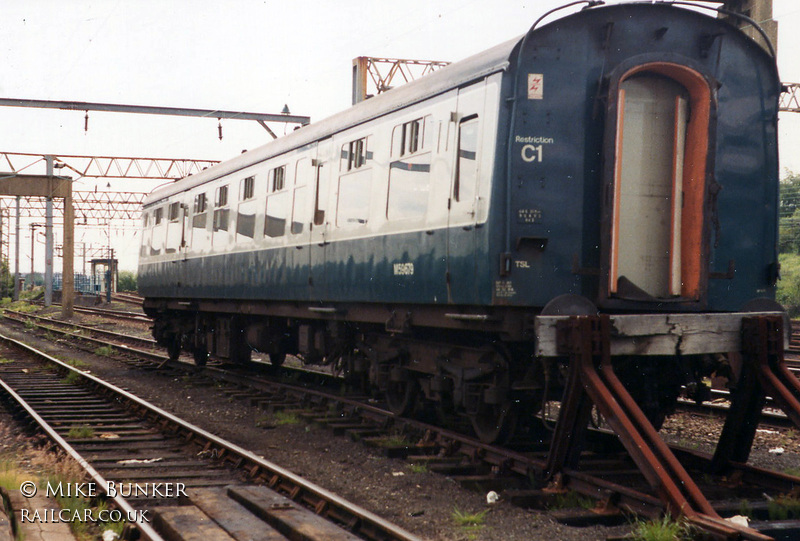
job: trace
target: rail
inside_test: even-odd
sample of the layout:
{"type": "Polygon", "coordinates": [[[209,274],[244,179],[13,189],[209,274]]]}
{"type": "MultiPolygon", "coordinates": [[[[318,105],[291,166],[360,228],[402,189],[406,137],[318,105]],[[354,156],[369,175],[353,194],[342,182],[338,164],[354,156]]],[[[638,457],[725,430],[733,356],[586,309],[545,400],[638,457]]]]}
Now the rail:
{"type": "MultiPolygon", "coordinates": [[[[340,523],[352,525],[364,539],[373,539],[407,541],[418,541],[418,537],[355,504],[348,501],[331,492],[308,481],[287,470],[209,432],[187,422],[140,398],[93,375],[75,368],[43,352],[10,337],[0,335],[2,341],[57,366],[62,370],[77,374],[80,378],[103,391],[116,397],[117,401],[138,412],[140,417],[157,418],[160,425],[183,437],[188,441],[204,442],[204,448],[213,455],[221,457],[247,471],[250,477],[268,480],[271,486],[279,486],[282,490],[297,494],[302,493],[305,502],[313,501],[316,509],[340,523]]],[[[86,468],[99,487],[107,486],[97,472],[28,405],[26,410],[52,439],[62,446],[86,468]]],[[[146,524],[142,526],[142,534],[151,535],[146,524]]],[[[152,530],[152,541],[162,539],[152,530]]]]}
{"type": "MultiPolygon", "coordinates": [[[[337,403],[336,423],[344,423],[351,428],[361,419],[365,426],[361,431],[388,430],[425,434],[424,443],[439,448],[438,455],[461,454],[476,464],[486,464],[499,475],[511,473],[531,479],[541,479],[548,476],[561,481],[561,486],[608,502],[611,506],[649,515],[668,509],[700,508],[700,512],[694,513],[693,521],[707,530],[728,535],[738,534],[736,528],[719,518],[696,487],[686,490],[700,480],[697,471],[712,472],[712,456],[691,455],[684,450],[666,447],[657,435],[647,433],[646,420],[630,421],[637,416],[635,404],[625,404],[623,412],[629,421],[628,428],[614,427],[618,434],[623,434],[633,426],[637,445],[643,445],[649,451],[634,450],[630,455],[647,453],[642,470],[651,469],[645,477],[660,499],[631,486],[623,486],[610,480],[600,471],[588,475],[569,460],[571,449],[555,451],[556,446],[563,445],[567,412],[574,398],[567,397],[562,408],[561,435],[557,434],[549,455],[538,452],[520,452],[478,442],[473,438],[414,420],[395,416],[380,407],[360,400],[331,395],[303,385],[290,385],[268,381],[251,373],[237,374],[227,370],[207,367],[203,372],[206,376],[235,385],[231,396],[243,395],[252,402],[269,403],[269,396],[281,396],[281,401],[298,408],[318,403],[323,414],[310,414],[316,422],[324,423],[325,412],[330,412],[331,400],[337,403]],[[662,489],[660,470],[667,472],[668,480],[663,486],[672,485],[669,491],[662,489]],[[680,463],[672,459],[671,454],[680,458],[680,463]],[[687,478],[689,464],[693,473],[687,478]],[[257,398],[262,390],[265,398],[257,398]]],[[[609,419],[608,408],[616,415],[615,402],[625,402],[608,373],[608,357],[603,369],[603,341],[608,329],[602,332],[596,328],[580,331],[575,337],[561,329],[561,342],[576,344],[573,355],[590,353],[591,364],[575,362],[570,364],[592,378],[596,400],[609,402],[604,412],[609,419]]],[[[746,466],[735,455],[719,465],[726,468],[725,476],[748,479],[748,483],[781,493],[789,493],[800,484],[797,478],[746,466]]],[[[769,538],[749,530],[743,538],[763,540],[769,538]]],[[[574,440],[580,439],[580,429],[588,424],[577,422],[574,440]]],[[[780,319],[773,319],[773,333],[781,331],[780,319]]],[[[591,406],[591,396],[584,390],[582,399],[591,406]]],[[[745,339],[745,343],[761,343],[757,337],[745,339]]],[[[782,343],[778,335],[773,335],[773,343],[782,343]]],[[[756,322],[766,316],[755,316],[756,322]]],[[[760,351],[756,345],[751,351],[760,351]]]]}

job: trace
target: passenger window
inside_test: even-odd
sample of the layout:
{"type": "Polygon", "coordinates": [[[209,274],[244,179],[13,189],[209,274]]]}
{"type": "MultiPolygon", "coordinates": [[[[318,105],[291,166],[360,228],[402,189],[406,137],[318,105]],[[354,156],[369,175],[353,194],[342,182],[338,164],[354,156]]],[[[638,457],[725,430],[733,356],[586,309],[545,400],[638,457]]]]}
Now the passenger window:
{"type": "Polygon", "coordinates": [[[272,192],[276,192],[284,189],[285,183],[286,166],[282,166],[271,170],[270,175],[270,180],[269,184],[268,191],[272,192]]]}
{"type": "Polygon", "coordinates": [[[206,212],[207,201],[205,193],[195,195],[193,207],[192,227],[203,229],[206,227],[206,212]]]}
{"type": "Polygon", "coordinates": [[[213,231],[227,231],[228,227],[229,209],[215,209],[213,216],[213,231]]]}
{"type": "Polygon", "coordinates": [[[154,210],[154,221],[156,226],[160,224],[162,220],[163,216],[163,207],[160,207],[154,210]]]}
{"type": "Polygon", "coordinates": [[[306,195],[306,186],[300,186],[294,190],[294,196],[292,212],[291,234],[297,234],[302,233],[304,226],[303,216],[304,212],[306,195]]]}
{"type": "Polygon", "coordinates": [[[245,178],[241,180],[240,195],[240,200],[245,201],[253,198],[254,194],[255,176],[250,176],[245,178]]]}
{"type": "Polygon", "coordinates": [[[464,201],[468,202],[474,200],[476,193],[478,163],[477,158],[479,126],[478,116],[470,116],[462,120],[459,125],[458,140],[458,154],[453,192],[453,198],[457,201],[464,201]]]}
{"type": "Polygon", "coordinates": [[[340,177],[337,213],[337,226],[342,227],[348,227],[366,224],[369,216],[370,184],[371,179],[369,175],[356,174],[340,177]]]}
{"type": "Polygon", "coordinates": [[[431,156],[429,152],[414,156],[410,156],[403,160],[394,161],[390,165],[389,182],[387,204],[387,219],[392,220],[418,218],[424,216],[427,212],[430,188],[430,168],[431,156]]]}
{"type": "Polygon", "coordinates": [[[227,205],[228,193],[228,186],[226,185],[217,188],[215,198],[215,207],[223,207],[227,205]]]}
{"type": "Polygon", "coordinates": [[[403,124],[401,132],[401,156],[417,152],[422,147],[423,123],[423,119],[422,118],[403,124]]]}
{"type": "Polygon", "coordinates": [[[180,212],[180,202],[176,202],[169,205],[169,222],[176,222],[179,220],[180,212]]]}
{"type": "Polygon", "coordinates": [[[256,210],[254,197],[255,189],[255,176],[252,175],[245,178],[240,181],[240,202],[237,209],[235,222],[236,238],[237,243],[249,240],[255,238],[255,232],[256,210]]]}
{"type": "Polygon", "coordinates": [[[240,208],[237,214],[236,225],[236,229],[237,235],[251,239],[255,237],[255,214],[252,212],[248,212],[244,205],[240,205],[240,208]]]}
{"type": "Polygon", "coordinates": [[[265,221],[264,234],[269,237],[279,237],[285,235],[286,225],[286,220],[288,213],[289,193],[285,191],[272,194],[267,197],[266,208],[266,216],[265,221]]]}
{"type": "Polygon", "coordinates": [[[307,198],[307,186],[315,177],[315,170],[309,158],[302,158],[296,162],[295,177],[295,187],[293,195],[291,234],[298,234],[303,232],[305,223],[309,222],[308,213],[309,212],[307,198]]]}
{"type": "Polygon", "coordinates": [[[368,150],[368,138],[364,137],[353,141],[343,146],[342,151],[342,171],[351,171],[365,166],[368,160],[372,158],[371,154],[368,150]]]}
{"type": "Polygon", "coordinates": [[[202,193],[196,195],[194,199],[193,214],[199,214],[205,212],[207,203],[206,194],[202,193]]]}
{"type": "Polygon", "coordinates": [[[229,213],[229,209],[225,208],[219,208],[227,206],[228,186],[217,187],[215,198],[215,208],[213,216],[213,231],[228,231],[229,213]]]}
{"type": "Polygon", "coordinates": [[[329,182],[327,172],[323,170],[324,164],[318,164],[316,167],[316,185],[315,194],[314,217],[314,225],[322,225],[325,221],[325,213],[327,206],[327,198],[329,191],[329,182]]]}

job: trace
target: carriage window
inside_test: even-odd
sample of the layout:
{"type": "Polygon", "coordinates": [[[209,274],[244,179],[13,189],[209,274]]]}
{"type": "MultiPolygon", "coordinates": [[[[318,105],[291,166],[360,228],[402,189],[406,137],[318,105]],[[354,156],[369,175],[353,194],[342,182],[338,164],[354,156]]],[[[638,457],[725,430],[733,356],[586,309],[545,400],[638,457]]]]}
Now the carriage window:
{"type": "Polygon", "coordinates": [[[391,155],[394,157],[400,157],[415,153],[427,147],[424,138],[426,129],[424,125],[432,123],[429,115],[428,116],[398,125],[393,129],[392,136],[392,146],[391,155]]]}
{"type": "Polygon", "coordinates": [[[228,186],[226,185],[217,188],[215,198],[215,207],[223,207],[227,205],[228,193],[228,186]]]}
{"type": "Polygon", "coordinates": [[[163,216],[163,207],[160,207],[154,210],[154,225],[158,225],[161,223],[163,216]]]}
{"type": "Polygon", "coordinates": [[[477,180],[478,163],[477,159],[479,124],[478,116],[470,116],[462,120],[459,125],[458,140],[458,158],[456,164],[456,170],[453,188],[453,198],[457,201],[469,201],[474,200],[477,180]]]}
{"type": "Polygon", "coordinates": [[[180,202],[176,202],[169,205],[169,221],[174,222],[178,221],[180,213],[180,202]]]}
{"type": "Polygon", "coordinates": [[[343,146],[342,153],[342,171],[349,171],[363,167],[366,163],[372,157],[370,152],[368,152],[367,146],[368,138],[364,137],[351,142],[343,146]]]}
{"type": "Polygon", "coordinates": [[[241,180],[240,195],[240,200],[244,201],[245,200],[252,199],[254,196],[254,192],[255,176],[250,176],[245,178],[241,180]]]}
{"type": "Polygon", "coordinates": [[[286,225],[286,219],[288,215],[289,193],[285,191],[272,194],[267,197],[266,208],[266,214],[264,230],[264,234],[269,237],[279,237],[285,235],[286,225]]]}
{"type": "Polygon", "coordinates": [[[150,213],[146,212],[145,212],[143,214],[143,228],[148,228],[149,226],[149,221],[150,213]]]}
{"type": "Polygon", "coordinates": [[[213,215],[213,231],[228,231],[229,213],[229,209],[225,208],[218,208],[227,206],[228,196],[228,186],[226,185],[217,188],[215,194],[215,208],[213,215]]]}
{"type": "Polygon", "coordinates": [[[327,198],[329,191],[329,184],[327,172],[323,170],[324,164],[318,164],[316,167],[316,186],[315,193],[314,214],[313,221],[314,225],[322,225],[325,221],[325,214],[327,207],[327,198]]]}
{"type": "Polygon", "coordinates": [[[206,226],[206,214],[205,214],[207,203],[206,193],[196,194],[194,201],[193,208],[192,227],[195,228],[204,229],[206,226]]]}
{"type": "Polygon", "coordinates": [[[285,182],[286,166],[282,166],[274,169],[270,172],[270,176],[269,189],[270,192],[276,192],[281,190],[284,188],[285,182]]]}
{"type": "Polygon", "coordinates": [[[300,186],[294,190],[294,197],[292,211],[291,234],[297,234],[302,233],[304,226],[304,214],[306,195],[306,186],[300,186]]]}
{"type": "Polygon", "coordinates": [[[362,225],[366,224],[369,216],[370,184],[371,179],[369,175],[354,174],[340,177],[337,212],[337,226],[342,227],[346,227],[362,225]]]}
{"type": "Polygon", "coordinates": [[[401,155],[410,154],[416,152],[421,147],[423,119],[419,119],[405,123],[402,130],[401,155]]]}
{"type": "Polygon", "coordinates": [[[229,209],[215,209],[213,216],[213,231],[228,231],[229,209]]]}
{"type": "Polygon", "coordinates": [[[291,233],[296,234],[302,233],[305,227],[305,223],[309,223],[310,221],[308,216],[310,211],[308,207],[308,184],[315,179],[316,168],[310,158],[302,158],[296,161],[295,170],[295,188],[293,194],[292,212],[291,233]]]}
{"type": "Polygon", "coordinates": [[[431,153],[427,152],[395,161],[390,164],[389,180],[386,215],[389,220],[408,219],[423,217],[427,213],[430,188],[430,175],[431,153]]]}
{"type": "Polygon", "coordinates": [[[255,235],[255,213],[246,211],[253,206],[249,204],[240,205],[236,220],[236,233],[243,237],[252,239],[255,235]]]}
{"type": "Polygon", "coordinates": [[[205,212],[207,203],[206,194],[202,193],[196,195],[194,199],[193,214],[199,214],[205,212]]]}

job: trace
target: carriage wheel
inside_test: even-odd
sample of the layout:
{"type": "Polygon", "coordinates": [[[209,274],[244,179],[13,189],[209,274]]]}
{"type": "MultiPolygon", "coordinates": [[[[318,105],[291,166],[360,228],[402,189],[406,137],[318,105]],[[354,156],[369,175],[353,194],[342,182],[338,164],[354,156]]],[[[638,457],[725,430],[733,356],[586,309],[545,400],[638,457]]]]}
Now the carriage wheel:
{"type": "Polygon", "coordinates": [[[193,351],[193,355],[194,361],[197,366],[201,367],[205,366],[209,357],[209,353],[207,349],[203,348],[198,348],[193,351]]]}
{"type": "Polygon", "coordinates": [[[400,381],[389,381],[385,392],[387,404],[391,412],[399,416],[407,415],[412,412],[415,408],[419,391],[419,386],[416,380],[411,376],[400,381]]]}
{"type": "Polygon", "coordinates": [[[171,337],[167,346],[167,352],[169,360],[172,361],[178,360],[181,352],[181,346],[182,338],[180,334],[176,334],[171,337]]]}
{"type": "Polygon", "coordinates": [[[278,353],[269,353],[269,359],[272,366],[276,367],[280,367],[284,363],[286,356],[286,352],[280,352],[278,353]]]}
{"type": "Polygon", "coordinates": [[[483,402],[479,407],[478,412],[470,416],[471,423],[476,434],[483,443],[505,443],[509,441],[516,430],[518,415],[511,399],[498,404],[490,404],[483,402]]]}
{"type": "Polygon", "coordinates": [[[501,344],[489,344],[485,346],[481,362],[494,367],[495,371],[491,379],[492,398],[488,400],[486,395],[482,393],[476,411],[468,415],[474,431],[481,441],[488,443],[505,443],[513,437],[518,424],[518,405],[510,397],[510,366],[511,352],[501,344]]]}

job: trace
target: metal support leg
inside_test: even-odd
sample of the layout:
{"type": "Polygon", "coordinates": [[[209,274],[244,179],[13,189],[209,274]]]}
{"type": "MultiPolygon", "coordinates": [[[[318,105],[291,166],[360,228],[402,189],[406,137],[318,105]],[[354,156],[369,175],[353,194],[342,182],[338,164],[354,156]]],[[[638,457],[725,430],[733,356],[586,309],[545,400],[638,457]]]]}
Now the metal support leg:
{"type": "Polygon", "coordinates": [[[795,424],[800,428],[800,381],[785,367],[783,343],[783,319],[779,316],[766,316],[762,315],[742,319],[742,347],[743,357],[742,368],[733,399],[713,460],[713,466],[717,472],[724,470],[730,462],[745,463],[749,457],[757,428],[766,399],[766,395],[770,396],[795,424]]]}
{"type": "Polygon", "coordinates": [[[567,467],[578,461],[580,448],[578,444],[586,430],[587,421],[586,416],[593,403],[604,417],[652,488],[673,516],[683,515],[692,523],[721,538],[765,541],[770,538],[752,529],[723,521],[711,506],[696,484],[651,424],[613,371],[610,352],[611,324],[609,316],[571,316],[566,324],[557,328],[559,351],[569,356],[570,364],[569,377],[563,405],[548,458],[547,473],[551,477],[563,472],[569,474],[567,467]]]}
{"type": "MultiPolygon", "coordinates": [[[[758,373],[758,362],[751,349],[745,346],[743,355],[741,371],[735,388],[732,393],[732,400],[715,452],[712,462],[712,470],[718,473],[724,471],[731,462],[747,463],[766,398],[758,373]]],[[[750,343],[749,339],[745,340],[745,344],[750,343]]]]}
{"type": "Polygon", "coordinates": [[[715,518],[719,518],[696,485],[657,433],[633,399],[613,373],[610,354],[610,319],[606,316],[575,316],[568,319],[568,327],[560,329],[559,346],[570,355],[570,374],[576,374],[567,390],[566,410],[562,410],[548,459],[548,474],[553,475],[570,460],[578,456],[573,446],[586,426],[580,416],[586,411],[591,400],[603,415],[649,483],[665,503],[670,512],[676,515],[696,516],[698,512],[715,518]]]}
{"type": "Polygon", "coordinates": [[[565,468],[573,468],[577,465],[591,413],[592,404],[583,386],[580,372],[582,355],[592,355],[592,334],[584,329],[574,329],[573,326],[580,323],[570,320],[559,326],[559,336],[565,339],[561,344],[569,353],[569,372],[558,420],[551,443],[546,471],[546,478],[550,479],[565,468]]]}

